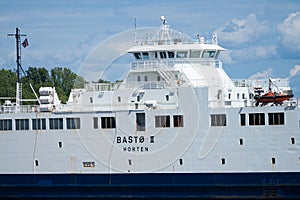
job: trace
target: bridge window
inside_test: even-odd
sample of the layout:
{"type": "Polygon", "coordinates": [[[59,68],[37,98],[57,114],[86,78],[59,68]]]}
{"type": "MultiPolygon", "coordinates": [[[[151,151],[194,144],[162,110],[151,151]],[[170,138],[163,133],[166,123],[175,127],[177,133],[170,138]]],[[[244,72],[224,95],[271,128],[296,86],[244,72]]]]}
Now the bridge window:
{"type": "Polygon", "coordinates": [[[0,131],[12,130],[12,120],[10,119],[1,119],[0,122],[0,131]]]}
{"type": "Polygon", "coordinates": [[[142,59],[142,57],[140,53],[134,53],[135,58],[138,59],[142,59]]]}
{"type": "Polygon", "coordinates": [[[264,113],[253,113],[249,114],[249,125],[265,125],[265,117],[264,113]]]}
{"type": "Polygon", "coordinates": [[[167,58],[166,52],[160,52],[160,58],[167,58]]]}
{"type": "Polygon", "coordinates": [[[211,126],[226,126],[226,115],[224,114],[212,114],[211,117],[211,126]]]}
{"type": "Polygon", "coordinates": [[[173,123],[174,127],[183,127],[183,115],[174,115],[173,118],[173,123]]]}
{"type": "Polygon", "coordinates": [[[270,125],[284,125],[284,113],[268,113],[269,126],[270,125]]]}
{"type": "Polygon", "coordinates": [[[175,53],[174,52],[170,52],[169,50],[168,54],[168,58],[174,58],[175,57],[175,53]]]}
{"type": "Polygon", "coordinates": [[[190,58],[199,58],[200,56],[200,51],[190,51],[190,58]]]}
{"type": "Polygon", "coordinates": [[[205,58],[214,58],[216,54],[216,51],[214,50],[205,50],[203,53],[202,57],[205,58]]]}
{"type": "Polygon", "coordinates": [[[143,52],[142,55],[144,60],[149,59],[149,53],[147,52],[143,52]]]}

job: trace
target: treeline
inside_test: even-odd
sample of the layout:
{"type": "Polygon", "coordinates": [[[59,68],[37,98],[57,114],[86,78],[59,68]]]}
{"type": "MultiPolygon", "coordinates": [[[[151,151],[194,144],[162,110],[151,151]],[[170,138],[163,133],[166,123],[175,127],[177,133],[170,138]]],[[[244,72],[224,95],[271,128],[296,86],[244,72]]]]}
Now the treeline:
{"type": "MultiPolygon", "coordinates": [[[[35,95],[30,87],[29,82],[32,85],[37,95],[40,87],[55,87],[60,100],[64,103],[68,100],[69,94],[72,88],[82,88],[86,82],[82,77],[77,75],[68,68],[57,67],[52,69],[49,71],[45,68],[29,67],[25,72],[21,79],[22,87],[22,99],[36,99],[35,95]]],[[[17,76],[15,72],[8,70],[2,69],[0,72],[0,96],[2,99],[0,101],[2,104],[5,100],[2,97],[15,97],[16,95],[16,88],[17,76]]],[[[21,104],[29,104],[24,102],[21,104]]]]}

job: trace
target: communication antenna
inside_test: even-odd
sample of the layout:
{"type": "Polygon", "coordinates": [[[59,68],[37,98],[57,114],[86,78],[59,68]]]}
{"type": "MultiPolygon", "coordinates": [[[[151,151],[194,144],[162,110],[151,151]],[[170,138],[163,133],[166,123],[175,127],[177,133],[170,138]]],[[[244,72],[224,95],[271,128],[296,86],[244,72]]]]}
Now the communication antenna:
{"type": "MultiPolygon", "coordinates": [[[[28,36],[25,34],[20,34],[20,29],[18,28],[16,28],[16,33],[14,34],[7,34],[7,36],[14,36],[16,40],[16,54],[17,72],[16,70],[17,76],[17,80],[16,97],[16,106],[20,106],[22,97],[22,93],[20,80],[20,76],[21,70],[22,70],[24,74],[24,72],[21,66],[21,36],[28,36]]],[[[28,45],[27,37],[23,43],[22,42],[23,47],[29,46],[28,45]]]]}

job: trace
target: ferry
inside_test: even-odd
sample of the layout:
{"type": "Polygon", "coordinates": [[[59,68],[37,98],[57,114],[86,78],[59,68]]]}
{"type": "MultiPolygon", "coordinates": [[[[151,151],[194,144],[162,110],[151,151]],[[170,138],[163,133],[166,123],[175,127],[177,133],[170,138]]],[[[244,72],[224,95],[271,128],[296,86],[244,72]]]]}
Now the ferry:
{"type": "MultiPolygon", "coordinates": [[[[22,105],[21,84],[17,83],[16,102],[5,101],[0,110],[0,198],[186,198],[209,199],[221,198],[260,199],[300,199],[300,113],[298,100],[290,96],[279,103],[274,102],[260,103],[256,88],[268,92],[269,80],[232,80],[223,69],[219,56],[225,49],[219,45],[216,34],[209,39],[199,35],[189,40],[182,37],[167,24],[166,18],[162,16],[156,36],[130,47],[126,52],[132,56],[132,62],[128,63],[129,70],[123,80],[115,83],[87,83],[84,88],[72,90],[66,104],[61,103],[55,89],[51,87],[43,87],[38,90],[37,105],[22,105]]],[[[292,92],[288,79],[271,78],[272,83],[282,91],[292,92]]]]}

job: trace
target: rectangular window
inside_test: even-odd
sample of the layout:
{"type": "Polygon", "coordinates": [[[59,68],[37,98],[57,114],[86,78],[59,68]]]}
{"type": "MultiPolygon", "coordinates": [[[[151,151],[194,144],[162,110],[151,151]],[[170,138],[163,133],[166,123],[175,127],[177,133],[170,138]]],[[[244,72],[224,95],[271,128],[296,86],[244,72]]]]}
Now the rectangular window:
{"type": "Polygon", "coordinates": [[[190,51],[190,58],[199,58],[200,56],[200,51],[190,51]]]}
{"type": "Polygon", "coordinates": [[[32,119],[32,129],[35,130],[46,130],[46,119],[42,118],[44,119],[32,119]]]}
{"type": "Polygon", "coordinates": [[[145,131],[145,113],[136,113],[136,123],[137,131],[145,131]]]}
{"type": "Polygon", "coordinates": [[[268,113],[269,126],[270,125],[284,125],[284,113],[268,113]]]}
{"type": "Polygon", "coordinates": [[[49,121],[50,130],[63,129],[63,118],[50,118],[49,121]]]}
{"type": "Polygon", "coordinates": [[[155,116],[155,127],[161,127],[165,128],[166,127],[170,127],[170,116],[155,116]]]}
{"type": "Polygon", "coordinates": [[[15,121],[16,125],[15,123],[16,126],[16,130],[29,130],[29,119],[16,119],[15,121]]]}
{"type": "Polygon", "coordinates": [[[98,117],[93,117],[93,123],[94,129],[98,129],[99,125],[98,127],[98,117]]]}
{"type": "Polygon", "coordinates": [[[116,124],[115,117],[101,117],[101,128],[104,129],[109,129],[116,128],[116,124]]]}
{"type": "Polygon", "coordinates": [[[67,129],[80,129],[80,118],[66,118],[67,124],[67,129]]]}
{"type": "Polygon", "coordinates": [[[176,127],[183,127],[183,115],[174,115],[173,118],[173,126],[176,127]]]}
{"type": "Polygon", "coordinates": [[[212,114],[211,117],[211,126],[226,126],[226,114],[212,114]]]}
{"type": "Polygon", "coordinates": [[[187,57],[187,53],[189,52],[186,51],[181,51],[177,52],[177,58],[186,58],[187,57]]]}
{"type": "Polygon", "coordinates": [[[246,119],[245,114],[240,114],[240,124],[241,126],[245,126],[246,124],[246,119]]]}
{"type": "Polygon", "coordinates": [[[249,125],[265,125],[265,114],[263,113],[253,113],[249,114],[249,125]]]}
{"type": "Polygon", "coordinates": [[[12,120],[10,119],[1,119],[0,122],[0,131],[12,130],[12,120]]]}
{"type": "Polygon", "coordinates": [[[168,57],[170,58],[174,58],[175,57],[175,53],[170,51],[168,51],[168,57]]]}
{"type": "Polygon", "coordinates": [[[83,162],[83,167],[90,168],[94,168],[95,166],[95,162],[83,162]]]}

